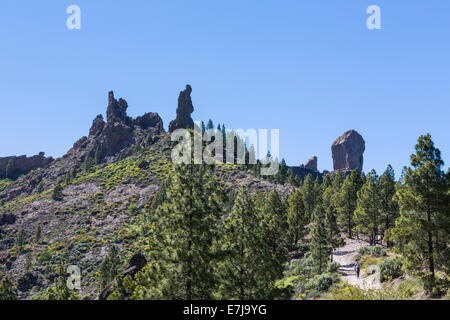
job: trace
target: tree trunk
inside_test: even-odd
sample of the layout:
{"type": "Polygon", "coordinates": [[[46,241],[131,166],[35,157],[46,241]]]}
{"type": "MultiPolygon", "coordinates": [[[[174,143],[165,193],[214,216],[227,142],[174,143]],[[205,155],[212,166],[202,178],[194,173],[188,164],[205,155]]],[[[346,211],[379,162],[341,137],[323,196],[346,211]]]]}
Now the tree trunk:
{"type": "Polygon", "coordinates": [[[350,240],[352,237],[351,222],[351,216],[349,213],[348,220],[348,233],[350,240]]]}
{"type": "MultiPolygon", "coordinates": [[[[435,272],[434,265],[433,248],[432,233],[430,229],[428,231],[428,241],[429,261],[429,270],[431,274],[431,288],[433,288],[435,283],[435,272]]],[[[429,228],[431,224],[431,214],[430,209],[428,209],[427,218],[428,224],[429,222],[429,228]]]]}

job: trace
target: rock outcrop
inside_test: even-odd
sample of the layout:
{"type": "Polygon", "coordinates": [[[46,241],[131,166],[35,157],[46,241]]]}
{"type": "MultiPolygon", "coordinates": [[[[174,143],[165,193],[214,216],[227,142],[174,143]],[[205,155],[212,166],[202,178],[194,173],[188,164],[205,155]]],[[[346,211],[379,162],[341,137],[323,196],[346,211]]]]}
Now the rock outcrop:
{"type": "Polygon", "coordinates": [[[332,154],[333,160],[334,170],[340,170],[344,172],[350,171],[356,169],[362,172],[363,166],[363,154],[365,150],[365,142],[363,138],[357,131],[353,130],[349,130],[337,139],[332,145],[332,154]]]}
{"type": "MultiPolygon", "coordinates": [[[[129,275],[133,278],[137,272],[141,270],[147,263],[146,259],[142,254],[138,253],[133,255],[133,256],[130,260],[126,269],[121,272],[120,277],[124,278],[128,275],[129,275]]],[[[111,283],[107,285],[103,291],[100,294],[98,298],[100,300],[105,300],[112,294],[113,290],[113,283],[115,282],[111,282],[111,283]]]]}
{"type": "Polygon", "coordinates": [[[151,133],[158,134],[164,132],[163,123],[163,122],[160,116],[156,113],[150,112],[152,113],[146,113],[142,116],[137,117],[134,121],[134,125],[140,127],[145,130],[149,130],[153,132],[151,133]]]}
{"type": "Polygon", "coordinates": [[[121,98],[117,101],[114,97],[114,92],[110,90],[109,95],[107,111],[107,122],[110,123],[118,122],[127,123],[127,124],[131,123],[131,118],[127,116],[127,112],[128,106],[127,102],[123,99],[121,98]]]}
{"type": "Polygon", "coordinates": [[[99,135],[103,130],[106,124],[103,119],[103,117],[102,115],[98,115],[93,121],[93,123],[90,129],[89,136],[91,137],[95,137],[99,135]]]}
{"type": "Polygon", "coordinates": [[[307,161],[307,163],[300,166],[301,168],[305,168],[311,170],[317,171],[317,166],[318,158],[315,156],[313,157],[307,161]]]}
{"type": "Polygon", "coordinates": [[[5,214],[0,214],[0,227],[4,225],[8,225],[13,224],[16,222],[16,217],[14,214],[10,213],[3,213],[5,214]]]}
{"type": "Polygon", "coordinates": [[[45,153],[42,152],[37,155],[31,157],[21,156],[16,156],[0,158],[0,179],[5,178],[7,173],[7,168],[10,163],[11,165],[11,170],[8,174],[12,175],[8,178],[16,178],[31,171],[39,168],[44,167],[55,160],[51,157],[45,157],[45,153]]]}
{"type": "MultiPolygon", "coordinates": [[[[108,105],[106,113],[107,117],[107,122],[105,122],[102,115],[98,115],[93,121],[88,137],[82,137],[74,144],[72,149],[67,153],[65,157],[75,157],[82,161],[87,157],[95,157],[96,153],[100,152],[101,159],[108,157],[115,156],[138,142],[138,138],[136,132],[138,130],[146,136],[156,137],[164,132],[163,121],[157,113],[147,113],[133,120],[132,118],[127,115],[128,103],[123,99],[116,100],[114,97],[114,92],[110,91],[108,95],[108,105]]],[[[128,154],[132,151],[128,150],[124,153],[128,154]]]]}
{"type": "Polygon", "coordinates": [[[186,85],[186,89],[183,91],[181,91],[178,100],[178,106],[176,112],[176,119],[170,122],[169,127],[169,132],[173,132],[177,129],[184,128],[193,128],[194,123],[191,117],[191,113],[195,110],[192,103],[191,96],[192,89],[190,85],[186,85]]]}

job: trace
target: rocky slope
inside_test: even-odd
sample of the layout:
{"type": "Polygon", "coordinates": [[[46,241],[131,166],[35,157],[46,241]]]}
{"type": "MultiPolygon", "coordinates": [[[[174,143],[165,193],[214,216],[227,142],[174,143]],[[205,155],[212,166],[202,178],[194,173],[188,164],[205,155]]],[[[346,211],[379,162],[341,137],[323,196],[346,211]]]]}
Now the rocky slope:
{"type": "MultiPolygon", "coordinates": [[[[109,245],[116,244],[125,262],[137,252],[148,247],[147,238],[148,230],[144,230],[141,222],[148,217],[150,207],[154,196],[172,167],[170,156],[173,145],[168,134],[164,132],[162,119],[155,113],[148,113],[133,120],[127,114],[128,103],[122,99],[117,100],[110,91],[105,123],[101,114],[95,118],[87,136],[80,138],[64,156],[55,160],[43,161],[15,180],[0,179],[0,272],[6,273],[17,286],[20,299],[37,298],[48,287],[52,285],[57,275],[57,267],[62,263],[79,266],[82,273],[82,289],[80,294],[87,299],[96,299],[98,294],[96,274],[109,245]],[[62,196],[56,201],[52,195],[57,184],[63,187],[62,196]]],[[[259,179],[233,165],[224,164],[217,167],[217,176],[230,191],[245,184],[252,190],[268,191],[274,189],[285,195],[293,188],[288,185],[279,185],[259,179]]],[[[172,122],[171,129],[190,126],[190,114],[193,110],[190,94],[191,89],[188,85],[180,94],[176,120],[172,122]]]]}

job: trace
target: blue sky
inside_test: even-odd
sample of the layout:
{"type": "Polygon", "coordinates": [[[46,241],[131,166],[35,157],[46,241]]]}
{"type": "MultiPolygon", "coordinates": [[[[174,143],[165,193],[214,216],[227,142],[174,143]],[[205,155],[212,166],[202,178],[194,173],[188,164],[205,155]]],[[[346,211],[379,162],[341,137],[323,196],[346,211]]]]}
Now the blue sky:
{"type": "Polygon", "coordinates": [[[30,155],[43,151],[54,157],[62,156],[79,137],[86,135],[95,116],[106,111],[107,93],[111,90],[128,101],[130,115],[134,117],[150,111],[160,113],[166,128],[175,115],[178,92],[188,83],[193,86],[194,120],[212,120],[227,124],[227,128],[280,128],[280,152],[289,165],[299,165],[314,155],[319,156],[319,170],[332,169],[331,143],[349,128],[362,133],[366,143],[364,170],[376,169],[379,173],[391,162],[398,175],[403,166],[408,164],[419,134],[431,133],[445,160],[449,158],[450,55],[450,1],[334,0],[306,1],[292,0],[226,1],[212,0],[170,1],[44,0],[38,1],[2,0],[0,7],[0,120],[0,156],[25,154],[30,155]],[[71,3],[81,7],[81,30],[68,30],[66,9],[71,3]],[[368,30],[366,9],[371,3],[381,7],[381,30],[368,30]]]}

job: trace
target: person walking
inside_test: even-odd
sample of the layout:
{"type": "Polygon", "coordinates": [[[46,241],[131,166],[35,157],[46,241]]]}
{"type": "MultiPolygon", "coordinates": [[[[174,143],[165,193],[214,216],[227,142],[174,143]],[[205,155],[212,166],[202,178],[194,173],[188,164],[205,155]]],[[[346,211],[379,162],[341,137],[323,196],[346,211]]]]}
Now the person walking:
{"type": "Polygon", "coordinates": [[[360,273],[360,266],[358,262],[356,261],[354,265],[354,269],[356,273],[358,279],[359,279],[360,273]]]}

